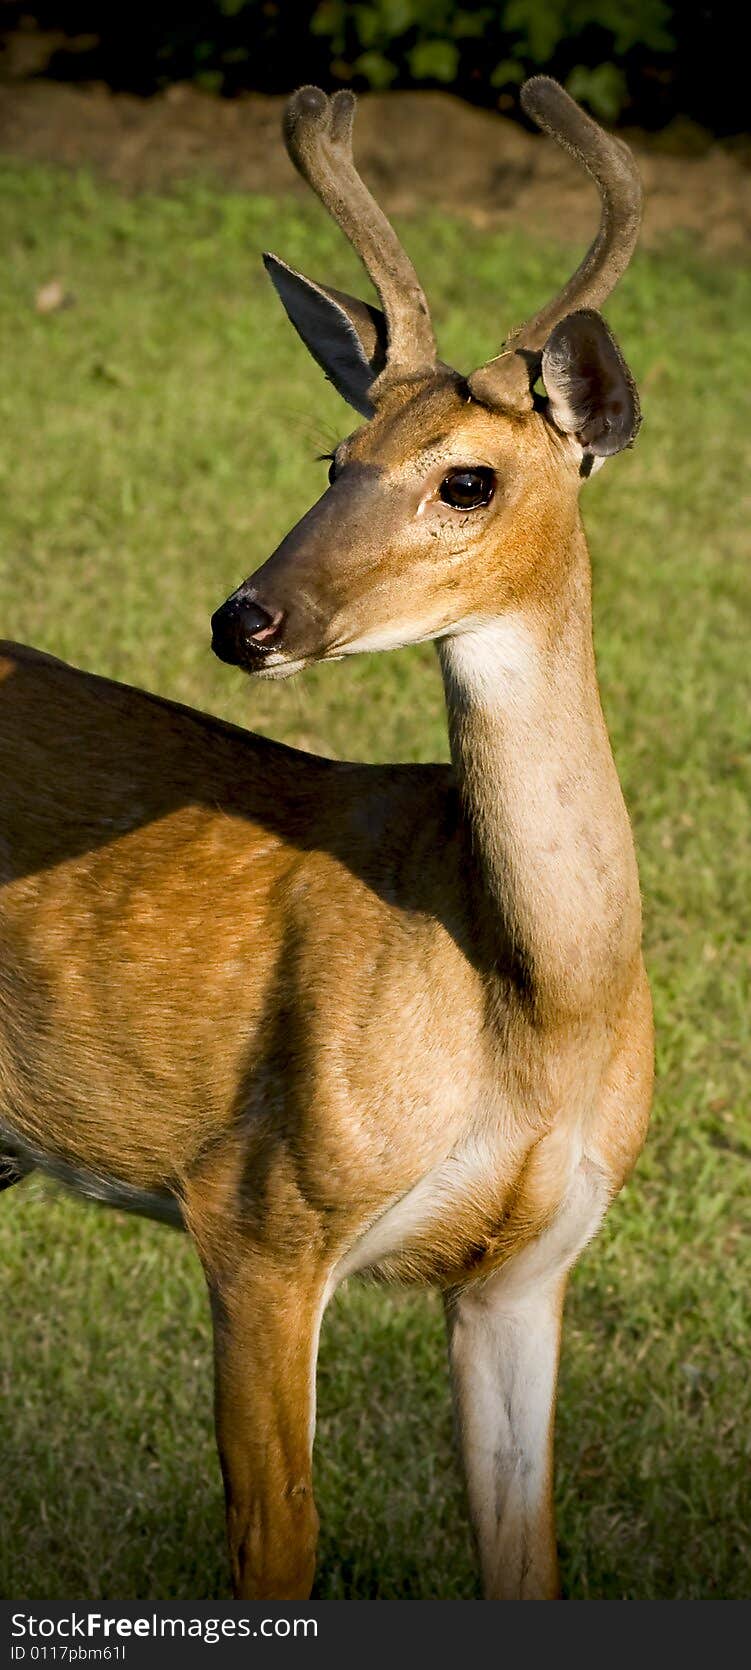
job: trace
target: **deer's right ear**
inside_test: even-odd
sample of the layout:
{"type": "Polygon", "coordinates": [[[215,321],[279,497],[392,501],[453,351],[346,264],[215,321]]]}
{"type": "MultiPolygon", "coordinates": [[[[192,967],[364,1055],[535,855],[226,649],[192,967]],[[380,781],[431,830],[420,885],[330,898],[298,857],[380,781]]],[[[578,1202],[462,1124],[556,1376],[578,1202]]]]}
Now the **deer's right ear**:
{"type": "Polygon", "coordinates": [[[313,357],[345,400],[367,419],[374,415],[374,407],[370,399],[370,388],[386,362],[387,330],[385,317],[378,309],[338,291],[318,284],[299,274],[271,254],[264,254],[264,264],[290,320],[313,357]]]}
{"type": "Polygon", "coordinates": [[[601,315],[592,309],[582,309],[565,316],[552,330],[542,353],[541,372],[547,395],[547,414],[558,429],[571,436],[582,450],[582,475],[589,475],[609,457],[632,444],[640,425],[640,407],[634,380],[612,333],[601,315]]]}

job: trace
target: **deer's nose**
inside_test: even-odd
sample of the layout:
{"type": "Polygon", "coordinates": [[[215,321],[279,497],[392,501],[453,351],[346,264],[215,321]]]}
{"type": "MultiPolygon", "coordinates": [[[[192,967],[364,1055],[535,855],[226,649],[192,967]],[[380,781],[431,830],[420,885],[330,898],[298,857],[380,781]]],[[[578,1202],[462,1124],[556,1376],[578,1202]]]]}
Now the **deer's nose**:
{"type": "Polygon", "coordinates": [[[212,617],[212,649],[221,660],[231,664],[253,666],[277,644],[283,619],[282,611],[271,612],[253,599],[235,595],[222,605],[212,617]]]}

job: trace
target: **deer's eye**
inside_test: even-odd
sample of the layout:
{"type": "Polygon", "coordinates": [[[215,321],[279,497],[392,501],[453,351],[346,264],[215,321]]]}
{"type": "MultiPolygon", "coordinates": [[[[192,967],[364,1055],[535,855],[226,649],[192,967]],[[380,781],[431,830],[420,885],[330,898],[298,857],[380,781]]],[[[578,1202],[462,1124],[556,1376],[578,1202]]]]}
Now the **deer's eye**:
{"type": "Polygon", "coordinates": [[[489,468],[488,467],[454,469],[446,476],[440,485],[440,496],[443,501],[455,508],[470,510],[488,504],[493,496],[496,484],[495,472],[489,468]]]}

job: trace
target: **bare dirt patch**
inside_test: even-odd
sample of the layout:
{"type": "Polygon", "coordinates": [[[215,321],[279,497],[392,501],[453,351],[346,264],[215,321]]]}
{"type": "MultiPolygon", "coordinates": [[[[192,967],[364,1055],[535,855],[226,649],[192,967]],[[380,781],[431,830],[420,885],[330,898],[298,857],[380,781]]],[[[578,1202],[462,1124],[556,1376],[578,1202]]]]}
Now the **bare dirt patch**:
{"type": "MultiPolygon", "coordinates": [[[[197,172],[209,173],[235,188],[268,193],[300,192],[280,138],[281,98],[252,95],[232,101],[214,99],[181,84],[148,101],[97,87],[83,88],[35,80],[0,86],[0,152],[22,158],[90,167],[129,191],[163,187],[197,172]]],[[[504,118],[469,106],[443,92],[367,94],[361,100],[357,132],[357,157],[364,173],[390,212],[408,214],[429,203],[480,225],[536,227],[573,240],[582,240],[591,232],[594,204],[578,170],[557,147],[504,118]]],[[[634,140],[646,190],[645,243],[655,245],[674,232],[686,233],[715,253],[746,253],[751,245],[751,173],[740,156],[717,144],[698,156],[666,155],[634,140]]]]}

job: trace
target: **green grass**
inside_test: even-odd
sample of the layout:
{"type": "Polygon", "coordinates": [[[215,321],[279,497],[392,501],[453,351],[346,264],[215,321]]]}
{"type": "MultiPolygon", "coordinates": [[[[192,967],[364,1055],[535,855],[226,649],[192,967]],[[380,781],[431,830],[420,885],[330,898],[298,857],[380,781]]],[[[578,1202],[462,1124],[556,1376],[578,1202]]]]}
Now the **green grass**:
{"type": "MultiPolygon", "coordinates": [[[[640,1166],[572,1280],[565,1327],[558,1430],[557,1494],[565,1592],[577,1598],[728,1598],[749,1595],[749,1281],[748,968],[751,883],[748,776],[748,459],[741,456],[751,370],[746,342],[751,276],[677,245],[638,260],[609,313],[641,385],[646,418],[638,446],[585,489],[595,573],[598,651],[606,709],[638,840],[658,1030],[658,1087],[652,1135],[640,1166]]],[[[5,298],[2,310],[0,628],[88,667],[147,686],[316,750],[369,759],[443,757],[446,745],[439,686],[430,647],[316,670],[284,686],[250,686],[209,655],[209,613],[255,567],[323,486],[325,466],[312,460],[352,423],[289,329],[258,265],[262,246],[338,284],[358,282],[347,249],[318,212],[193,186],[171,197],[127,200],[84,177],[9,165],[0,180],[5,298]],[[45,318],[33,312],[35,286],[55,275],[74,292],[75,306],[45,318]]],[[[167,1230],[78,1204],[36,1179],[0,1199],[0,1268],[3,1274],[0,1590],[5,1596],[199,1597],[227,1593],[220,1487],[212,1440],[209,1333],[201,1276],[187,1242],[167,1230]]],[[[322,1341],[317,1472],[323,1527],[317,1594],[326,1597],[474,1597],[477,1585],[453,1458],[439,1306],[432,1297],[351,1286],[331,1306],[322,1341]]],[[[409,227],[409,244],[430,286],[444,354],[469,370],[563,273],[572,252],[428,218],[409,227]]]]}

